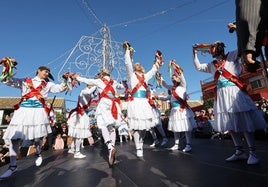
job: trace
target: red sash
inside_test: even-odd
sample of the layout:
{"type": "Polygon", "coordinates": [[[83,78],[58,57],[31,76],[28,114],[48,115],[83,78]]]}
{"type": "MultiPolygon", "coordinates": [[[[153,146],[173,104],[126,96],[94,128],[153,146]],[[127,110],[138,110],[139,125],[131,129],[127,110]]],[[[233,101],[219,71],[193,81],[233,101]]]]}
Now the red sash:
{"type": "Polygon", "coordinates": [[[111,78],[109,82],[107,79],[103,78],[102,79],[102,80],[106,86],[102,92],[101,94],[100,92],[100,99],[104,97],[105,98],[110,99],[112,102],[111,112],[114,119],[118,119],[118,113],[116,105],[116,101],[119,105],[120,101],[120,99],[115,97],[115,91],[113,87],[112,86],[114,82],[111,78]],[[111,92],[114,97],[115,98],[111,98],[108,96],[108,92],[111,92]]]}
{"type": "Polygon", "coordinates": [[[86,109],[90,106],[91,102],[91,100],[92,100],[90,96],[89,97],[89,102],[86,104],[82,106],[78,103],[80,102],[78,102],[77,107],[73,109],[69,112],[68,119],[69,119],[72,114],[72,113],[76,111],[77,113],[78,114],[82,116],[83,114],[84,116],[85,110],[86,109]]]}
{"type": "Polygon", "coordinates": [[[186,107],[190,108],[188,104],[187,105],[187,101],[183,99],[177,94],[175,90],[176,90],[177,87],[175,86],[173,86],[171,92],[171,93],[177,100],[180,104],[180,108],[182,109],[186,109],[184,108],[186,107]]]}
{"type": "MultiPolygon", "coordinates": [[[[214,61],[213,63],[217,70],[214,75],[214,79],[217,85],[217,80],[218,80],[220,75],[221,75],[225,78],[232,82],[243,91],[246,92],[247,92],[247,88],[246,84],[243,83],[240,78],[232,74],[227,70],[224,67],[226,60],[224,59],[225,60],[221,63],[217,61],[214,61]]],[[[215,86],[215,98],[217,98],[216,89],[217,91],[217,86],[215,86]]]]}
{"type": "Polygon", "coordinates": [[[151,94],[149,93],[147,93],[146,96],[148,100],[148,104],[149,103],[151,107],[156,108],[155,102],[154,101],[151,97],[151,94]]]}
{"type": "Polygon", "coordinates": [[[128,123],[125,117],[121,116],[121,122],[123,122],[128,123]]]}
{"type": "Polygon", "coordinates": [[[137,90],[142,86],[147,90],[148,86],[145,81],[144,73],[142,76],[141,76],[136,73],[135,73],[137,78],[139,82],[138,83],[132,90],[130,94],[131,96],[130,95],[130,100],[133,100],[133,97],[137,90]]]}
{"type": "Polygon", "coordinates": [[[152,98],[148,98],[148,101],[150,105],[154,108],[156,108],[156,106],[154,100],[152,98]]]}
{"type": "Polygon", "coordinates": [[[41,83],[38,87],[34,88],[32,81],[33,80],[29,78],[25,78],[25,81],[30,89],[30,92],[22,96],[18,104],[14,105],[15,110],[17,110],[20,106],[21,102],[25,101],[26,100],[35,96],[43,105],[44,108],[47,113],[49,112],[49,108],[46,106],[45,101],[45,100],[40,92],[41,92],[41,91],[47,84],[47,82],[43,81],[41,83]]]}

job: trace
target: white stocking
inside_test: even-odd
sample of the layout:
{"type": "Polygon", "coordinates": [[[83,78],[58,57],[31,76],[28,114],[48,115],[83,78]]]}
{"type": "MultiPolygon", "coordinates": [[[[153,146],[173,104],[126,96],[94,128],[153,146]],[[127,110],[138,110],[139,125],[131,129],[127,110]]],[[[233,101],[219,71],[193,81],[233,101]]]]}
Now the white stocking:
{"type": "Polygon", "coordinates": [[[243,146],[242,141],[240,135],[241,134],[231,131],[229,132],[231,136],[236,149],[236,153],[239,154],[242,150],[243,147],[242,144],[243,146]]]}
{"type": "Polygon", "coordinates": [[[74,149],[75,153],[81,152],[80,151],[81,145],[82,141],[83,140],[79,138],[75,138],[73,139],[74,145],[74,149]]]}
{"type": "Polygon", "coordinates": [[[143,149],[143,140],[146,134],[146,130],[137,130],[135,131],[134,132],[134,140],[136,147],[136,149],[143,149]]]}
{"type": "Polygon", "coordinates": [[[112,146],[112,141],[110,136],[110,132],[108,131],[107,127],[103,127],[101,128],[102,134],[102,138],[103,136],[104,141],[107,146],[109,150],[112,149],[113,145],[112,146]]]}
{"type": "Polygon", "coordinates": [[[179,145],[179,141],[180,137],[179,134],[180,136],[180,132],[174,132],[174,136],[175,144],[179,145]]]}
{"type": "Polygon", "coordinates": [[[243,133],[248,145],[250,151],[255,151],[255,140],[254,133],[253,132],[249,133],[250,132],[245,132],[243,133]]]}
{"type": "Polygon", "coordinates": [[[155,133],[155,128],[153,127],[149,130],[152,136],[154,141],[157,140],[156,131],[155,133]]]}
{"type": "Polygon", "coordinates": [[[116,137],[116,133],[114,129],[112,132],[110,132],[109,136],[110,134],[110,138],[112,146],[115,146],[116,137]]]}

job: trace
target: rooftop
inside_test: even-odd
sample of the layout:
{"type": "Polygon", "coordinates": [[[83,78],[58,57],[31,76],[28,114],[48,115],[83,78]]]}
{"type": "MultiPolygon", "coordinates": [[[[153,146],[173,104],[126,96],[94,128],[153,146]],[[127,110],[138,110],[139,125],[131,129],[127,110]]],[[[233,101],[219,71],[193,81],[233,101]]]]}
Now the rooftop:
{"type": "MultiPolygon", "coordinates": [[[[15,104],[19,103],[20,99],[20,97],[0,97],[0,109],[13,109],[15,104]]],[[[65,106],[65,99],[63,98],[56,98],[53,104],[54,108],[64,108],[65,106]]],[[[51,103],[53,99],[54,98],[48,98],[47,102],[51,103]]]]}

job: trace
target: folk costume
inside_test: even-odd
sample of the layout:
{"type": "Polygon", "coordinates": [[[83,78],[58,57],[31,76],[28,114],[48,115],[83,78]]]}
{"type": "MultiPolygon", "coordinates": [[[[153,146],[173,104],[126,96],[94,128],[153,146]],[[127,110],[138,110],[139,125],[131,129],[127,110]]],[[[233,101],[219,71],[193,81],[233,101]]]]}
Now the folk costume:
{"type": "Polygon", "coordinates": [[[242,71],[241,62],[240,64],[239,58],[236,51],[231,51],[226,54],[220,59],[214,60],[213,62],[200,64],[199,60],[195,51],[193,60],[194,62],[195,68],[199,71],[210,73],[213,75],[216,82],[215,95],[214,107],[215,123],[215,130],[219,132],[223,132],[228,131],[231,135],[236,148],[235,154],[230,157],[225,160],[227,161],[234,161],[243,159],[247,159],[247,164],[255,164],[259,163],[259,159],[255,152],[254,131],[258,129],[263,129],[267,127],[267,125],[261,113],[258,109],[253,101],[250,97],[246,90],[246,88],[243,83],[239,78],[242,71]],[[243,133],[247,142],[249,149],[249,158],[242,149],[242,145],[241,138],[238,133],[243,133]]]}
{"type": "Polygon", "coordinates": [[[194,118],[194,114],[192,110],[188,105],[186,99],[187,101],[186,85],[186,81],[182,72],[178,75],[180,79],[180,81],[179,85],[170,85],[165,82],[165,80],[162,81],[163,86],[169,90],[171,90],[170,100],[172,109],[171,107],[168,125],[168,130],[173,132],[174,134],[174,138],[175,142],[174,146],[169,149],[174,150],[180,149],[179,148],[179,144],[180,136],[181,132],[186,134],[185,135],[186,141],[186,147],[182,150],[185,152],[191,151],[191,133],[192,129],[196,127],[196,124],[194,118]]]}
{"type": "Polygon", "coordinates": [[[77,107],[71,110],[69,114],[67,122],[68,126],[68,136],[72,137],[72,141],[70,150],[74,153],[74,158],[84,158],[87,156],[80,152],[80,148],[82,143],[83,143],[83,139],[88,138],[92,136],[92,134],[90,130],[90,119],[88,115],[87,114],[86,110],[88,110],[91,104],[91,102],[94,96],[93,94],[96,89],[96,86],[94,86],[90,88],[88,87],[84,88],[80,93],[78,97],[78,100],[77,107]]]}
{"type": "Polygon", "coordinates": [[[121,119],[120,117],[121,113],[120,104],[119,106],[120,100],[116,94],[116,89],[124,89],[124,86],[116,81],[110,78],[110,74],[104,69],[104,75],[99,78],[95,79],[89,79],[78,76],[77,81],[85,83],[89,85],[95,85],[99,94],[99,103],[96,109],[95,115],[97,122],[98,127],[101,129],[104,141],[107,146],[109,150],[109,167],[113,166],[115,159],[115,152],[116,154],[115,143],[116,137],[115,126],[120,125],[121,119]]]}
{"type": "Polygon", "coordinates": [[[131,90],[129,101],[127,107],[127,117],[128,115],[129,128],[134,130],[134,139],[138,157],[143,157],[143,140],[146,134],[146,130],[150,129],[150,128],[155,126],[155,123],[153,123],[154,117],[152,109],[147,99],[146,95],[148,87],[147,83],[150,79],[154,77],[160,65],[154,64],[151,70],[146,73],[139,73],[134,71],[133,68],[130,50],[126,48],[125,57],[125,63],[130,84],[131,90]]]}
{"type": "Polygon", "coordinates": [[[118,128],[118,133],[120,141],[121,142],[123,142],[123,136],[125,139],[125,141],[128,141],[129,132],[128,121],[127,116],[124,114],[122,114],[121,117],[121,123],[119,127],[118,128]]]}
{"type": "MultiPolygon", "coordinates": [[[[3,138],[6,139],[11,140],[10,145],[10,167],[0,178],[6,178],[12,175],[17,168],[16,163],[16,158],[19,151],[19,140],[34,140],[36,149],[36,154],[37,158],[35,162],[36,166],[40,166],[42,162],[41,152],[42,142],[42,138],[51,132],[50,122],[48,114],[50,109],[46,105],[46,100],[48,96],[48,93],[58,93],[63,92],[66,88],[64,84],[56,84],[47,80],[49,79],[42,79],[37,76],[33,78],[28,78],[20,79],[12,77],[11,79],[4,82],[7,86],[11,86],[20,89],[22,94],[22,97],[17,105],[15,105],[15,109],[14,114],[6,131],[3,138]]],[[[43,72],[43,70],[50,71],[48,67],[42,66],[37,69],[43,72]]],[[[51,76],[50,72],[48,76],[51,76]]]]}

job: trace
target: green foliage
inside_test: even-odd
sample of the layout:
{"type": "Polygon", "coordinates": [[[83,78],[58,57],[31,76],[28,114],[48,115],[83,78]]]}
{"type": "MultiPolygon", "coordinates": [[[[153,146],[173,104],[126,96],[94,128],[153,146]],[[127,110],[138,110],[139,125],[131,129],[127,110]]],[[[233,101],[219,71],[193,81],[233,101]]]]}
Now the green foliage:
{"type": "Polygon", "coordinates": [[[168,108],[165,112],[165,116],[168,117],[169,117],[171,110],[169,109],[168,108]]]}
{"type": "Polygon", "coordinates": [[[62,114],[58,112],[55,112],[56,116],[56,121],[59,123],[66,122],[67,120],[67,116],[66,118],[65,114],[62,114]]]}
{"type": "Polygon", "coordinates": [[[123,115],[127,114],[127,110],[125,109],[124,108],[121,112],[123,113],[121,114],[125,114],[123,115]]]}
{"type": "Polygon", "coordinates": [[[204,100],[203,106],[206,111],[210,108],[213,108],[214,100],[214,98],[209,98],[211,99],[204,100]]]}

